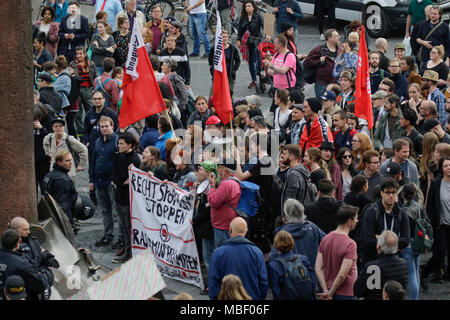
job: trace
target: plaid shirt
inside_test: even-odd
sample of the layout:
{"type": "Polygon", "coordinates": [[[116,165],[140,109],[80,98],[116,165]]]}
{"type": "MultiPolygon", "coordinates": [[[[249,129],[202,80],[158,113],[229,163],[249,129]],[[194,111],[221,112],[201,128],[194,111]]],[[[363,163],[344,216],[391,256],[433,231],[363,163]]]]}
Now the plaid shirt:
{"type": "Polygon", "coordinates": [[[428,95],[428,100],[431,100],[435,102],[437,109],[439,117],[439,120],[445,129],[448,121],[448,115],[445,109],[445,104],[446,100],[444,95],[440,90],[436,89],[436,90],[428,95]]]}

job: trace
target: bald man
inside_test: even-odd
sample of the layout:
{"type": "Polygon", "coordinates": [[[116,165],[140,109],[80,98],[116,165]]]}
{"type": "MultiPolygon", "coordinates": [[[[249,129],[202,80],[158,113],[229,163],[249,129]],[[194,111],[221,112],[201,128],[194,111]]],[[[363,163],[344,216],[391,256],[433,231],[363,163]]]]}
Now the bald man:
{"type": "Polygon", "coordinates": [[[226,275],[231,274],[239,276],[247,293],[251,296],[253,300],[264,300],[267,292],[268,285],[268,281],[266,265],[262,251],[252,242],[245,238],[248,229],[246,221],[240,217],[236,217],[231,221],[229,229],[230,239],[224,242],[217,247],[213,253],[208,274],[209,296],[211,300],[216,300],[220,290],[222,280],[226,275]]]}
{"type": "Polygon", "coordinates": [[[39,240],[30,235],[30,227],[28,221],[22,217],[14,217],[9,224],[9,228],[18,232],[21,237],[21,244],[19,250],[20,254],[27,259],[34,268],[39,272],[46,275],[48,279],[48,288],[41,297],[34,297],[37,298],[47,300],[50,296],[50,288],[53,284],[54,278],[53,272],[48,268],[51,267],[58,268],[59,264],[54,255],[40,246],[39,240]]]}

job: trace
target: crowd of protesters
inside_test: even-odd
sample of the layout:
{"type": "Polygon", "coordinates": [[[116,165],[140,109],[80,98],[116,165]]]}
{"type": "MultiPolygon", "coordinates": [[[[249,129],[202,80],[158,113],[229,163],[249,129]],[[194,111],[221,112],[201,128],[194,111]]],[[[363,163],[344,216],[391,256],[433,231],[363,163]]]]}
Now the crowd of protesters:
{"type": "MultiPolygon", "coordinates": [[[[429,281],[439,283],[450,280],[450,266],[445,266],[446,256],[450,257],[450,144],[449,25],[441,23],[442,9],[437,5],[417,6],[409,18],[413,54],[407,57],[405,45],[399,44],[390,52],[385,38],[376,39],[374,49],[368,52],[374,126],[369,132],[367,120],[355,116],[355,84],[361,22],[351,22],[351,32],[344,40],[334,28],[320,33],[324,43],[301,55],[295,46],[296,20],[303,17],[299,7],[283,0],[275,3],[277,34],[273,42],[276,53],[262,61],[257,48],[263,37],[263,20],[253,0],[244,0],[238,23],[237,41],[233,45],[229,29],[223,28],[224,50],[235,119],[229,123],[217,116],[211,97],[195,96],[192,90],[190,59],[208,59],[212,69],[213,51],[205,36],[205,2],[189,0],[185,11],[190,17],[194,32],[194,49],[189,54],[182,24],[173,17],[162,17],[161,7],[153,5],[150,21],[146,19],[134,0],[126,0],[123,10],[119,0],[97,1],[95,22],[81,15],[77,1],[55,0],[42,9],[41,19],[33,25],[35,86],[34,123],[36,180],[41,192],[52,194],[66,213],[76,234],[80,226],[72,215],[74,180],[78,171],[89,170],[89,189],[103,219],[104,235],[94,244],[117,250],[116,264],[131,260],[130,202],[128,188],[128,169],[131,164],[166,182],[188,191],[198,190],[192,222],[200,257],[206,269],[207,286],[203,293],[214,299],[265,299],[269,287],[275,299],[288,299],[285,261],[297,261],[309,275],[310,287],[305,299],[396,299],[405,296],[417,301],[429,281]],[[122,94],[121,85],[132,28],[135,23],[139,25],[167,110],[124,128],[118,128],[122,94]],[[244,219],[235,212],[241,193],[240,180],[258,184],[261,201],[257,215],[244,219]],[[260,97],[252,92],[264,68],[273,80],[274,93],[272,106],[262,106],[260,97]],[[244,60],[248,62],[251,79],[248,96],[237,98],[232,95],[237,72],[244,60]],[[301,68],[316,69],[314,96],[304,97],[301,68]],[[366,284],[374,265],[381,270],[381,287],[368,288],[366,284]],[[423,252],[416,248],[422,234],[434,242],[426,252],[426,264],[421,262],[423,252]],[[417,231],[418,221],[429,221],[433,232],[417,231]],[[66,182],[67,188],[49,188],[55,176],[66,182]],[[119,218],[119,234],[114,235],[115,213],[119,218]],[[270,107],[271,117],[264,116],[263,107],[270,107]],[[206,52],[201,54],[201,41],[206,52]]],[[[228,7],[218,0],[222,14],[230,14],[228,7]]]]}

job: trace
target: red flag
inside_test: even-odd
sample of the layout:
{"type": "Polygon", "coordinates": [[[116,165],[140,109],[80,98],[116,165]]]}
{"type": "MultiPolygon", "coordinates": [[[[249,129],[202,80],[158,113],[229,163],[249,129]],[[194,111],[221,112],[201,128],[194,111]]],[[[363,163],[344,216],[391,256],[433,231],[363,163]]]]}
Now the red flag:
{"type": "Polygon", "coordinates": [[[123,128],[129,125],[166,109],[163,100],[156,78],[137,23],[135,22],[130,40],[129,49],[123,81],[122,87],[123,93],[122,103],[119,118],[119,127],[123,128]]]}
{"type": "Polygon", "coordinates": [[[355,115],[359,118],[365,119],[368,123],[368,129],[371,129],[373,126],[373,116],[371,94],[370,77],[368,61],[368,57],[367,46],[365,38],[365,30],[363,24],[362,28],[359,46],[358,63],[355,88],[355,115]]]}
{"type": "Polygon", "coordinates": [[[217,20],[214,53],[214,70],[213,93],[213,104],[216,112],[223,124],[228,124],[233,117],[233,113],[232,102],[229,87],[224,51],[223,47],[222,30],[219,12],[216,13],[217,20]]]}

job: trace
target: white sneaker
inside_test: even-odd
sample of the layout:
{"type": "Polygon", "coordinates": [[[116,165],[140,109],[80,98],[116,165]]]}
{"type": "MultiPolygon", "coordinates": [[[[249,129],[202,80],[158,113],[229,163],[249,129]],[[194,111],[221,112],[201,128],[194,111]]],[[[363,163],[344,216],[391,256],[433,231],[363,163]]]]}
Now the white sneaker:
{"type": "Polygon", "coordinates": [[[323,41],[325,40],[325,38],[324,34],[321,34],[320,36],[320,40],[323,41]]]}

